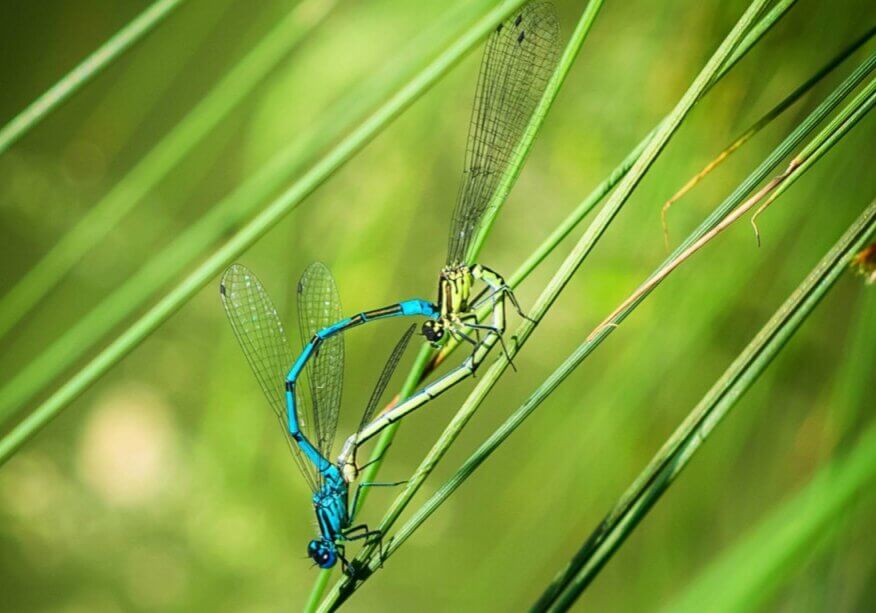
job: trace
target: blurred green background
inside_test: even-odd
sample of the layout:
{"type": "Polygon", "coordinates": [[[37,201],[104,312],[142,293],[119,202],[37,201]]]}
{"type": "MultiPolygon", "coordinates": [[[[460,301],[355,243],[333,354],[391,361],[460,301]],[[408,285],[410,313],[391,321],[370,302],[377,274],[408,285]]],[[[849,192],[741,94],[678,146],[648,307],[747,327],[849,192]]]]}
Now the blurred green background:
{"type": "MultiPolygon", "coordinates": [[[[0,470],[0,605],[4,610],[67,611],[168,610],[275,611],[301,608],[317,574],[304,553],[315,528],[307,490],[227,324],[213,282],[0,470]]],[[[873,159],[876,125],[869,117],[761,218],[762,248],[743,222],[667,280],[348,604],[355,610],[519,610],[532,602],[694,404],[876,193],[873,159]]],[[[846,275],[578,603],[598,611],[648,611],[682,593],[706,565],[805,483],[873,417],[873,371],[874,321],[876,304],[859,279],[846,275]]],[[[332,105],[367,99],[369,80],[441,47],[434,33],[467,2],[404,1],[340,2],[255,88],[2,343],[0,374],[3,382],[283,147],[316,130],[332,105]]],[[[0,290],[5,292],[295,5],[287,0],[192,0],[0,158],[0,290]]],[[[432,298],[460,173],[480,47],[239,260],[257,272],[290,323],[295,281],[308,262],[318,258],[333,268],[348,312],[411,297],[432,298]]],[[[511,272],[672,106],[747,5],[743,2],[606,2],[480,258],[497,271],[511,272]]],[[[659,208],[666,199],[732,139],[874,21],[870,0],[801,1],[695,110],[516,361],[518,372],[507,375],[422,490],[428,495],[664,257],[659,208]]],[[[146,6],[131,0],[12,2],[0,5],[0,121],[4,123],[146,6]]],[[[792,574],[767,599],[770,611],[871,610],[876,604],[876,537],[872,531],[873,495],[863,494],[835,526],[838,536],[795,557],[792,574]]],[[[683,238],[862,57],[860,52],[735,156],[669,213],[673,239],[683,238]]],[[[404,323],[361,328],[347,337],[347,374],[341,434],[351,431],[385,356],[404,323]]],[[[381,475],[405,480],[472,386],[469,381],[403,423],[381,475]]],[[[517,292],[524,308],[532,302],[581,231],[577,229],[517,292]]],[[[375,524],[393,492],[373,492],[362,519],[375,524]]],[[[557,1],[565,40],[584,3],[557,1]]]]}

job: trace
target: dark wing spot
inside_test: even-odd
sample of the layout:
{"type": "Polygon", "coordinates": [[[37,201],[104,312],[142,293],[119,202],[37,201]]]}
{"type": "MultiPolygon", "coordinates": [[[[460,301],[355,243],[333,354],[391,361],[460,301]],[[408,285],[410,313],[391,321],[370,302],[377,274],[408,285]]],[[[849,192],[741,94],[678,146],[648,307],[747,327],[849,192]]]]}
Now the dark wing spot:
{"type": "Polygon", "coordinates": [[[224,284],[220,284],[220,294],[224,296],[225,294],[226,296],[226,288],[224,284]]]}
{"type": "Polygon", "coordinates": [[[501,23],[497,26],[496,31],[497,33],[502,31],[501,30],[503,29],[504,26],[505,25],[501,23]]]}
{"type": "Polygon", "coordinates": [[[525,37],[525,31],[521,31],[517,39],[518,44],[519,43],[522,43],[525,37]]]}
{"type": "Polygon", "coordinates": [[[519,26],[522,21],[522,14],[518,16],[514,23],[515,26],[519,26]]]}

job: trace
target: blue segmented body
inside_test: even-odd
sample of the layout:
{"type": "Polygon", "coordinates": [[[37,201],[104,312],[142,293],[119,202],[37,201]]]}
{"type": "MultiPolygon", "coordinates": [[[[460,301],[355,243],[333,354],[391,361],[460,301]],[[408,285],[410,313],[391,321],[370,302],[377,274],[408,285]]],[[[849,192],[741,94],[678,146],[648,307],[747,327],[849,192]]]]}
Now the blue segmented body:
{"type": "MultiPolygon", "coordinates": [[[[236,264],[227,269],[220,284],[220,294],[229,320],[247,359],[286,434],[293,455],[313,493],[312,500],[321,536],[308,544],[307,553],[319,567],[330,568],[340,559],[346,564],[343,547],[345,541],[380,536],[363,525],[352,525],[355,501],[349,502],[349,487],[339,466],[329,460],[337,424],[343,376],[343,341],[338,331],[387,313],[368,312],[329,326],[326,322],[337,318],[340,308],[338,293],[330,273],[323,264],[313,263],[303,274],[298,290],[299,323],[303,338],[311,338],[286,376],[286,370],[292,359],[289,343],[276,310],[258,279],[247,268],[236,264]],[[310,385],[297,385],[302,380],[310,385]],[[283,385],[284,375],[289,380],[283,385]]],[[[399,341],[382,370],[371,399],[362,415],[361,425],[368,424],[414,330],[413,325],[399,341]]],[[[428,303],[409,302],[398,309],[427,315],[431,312],[428,303]]]]}
{"type": "Polygon", "coordinates": [[[360,313],[352,317],[349,317],[317,331],[305,346],[286,376],[285,382],[288,428],[290,434],[298,441],[305,453],[314,465],[321,467],[326,461],[331,467],[331,462],[322,457],[319,453],[301,433],[298,421],[295,393],[296,383],[311,357],[324,341],[349,329],[375,320],[400,316],[421,316],[431,319],[438,319],[439,311],[426,300],[414,299],[379,309],[360,313]]]}

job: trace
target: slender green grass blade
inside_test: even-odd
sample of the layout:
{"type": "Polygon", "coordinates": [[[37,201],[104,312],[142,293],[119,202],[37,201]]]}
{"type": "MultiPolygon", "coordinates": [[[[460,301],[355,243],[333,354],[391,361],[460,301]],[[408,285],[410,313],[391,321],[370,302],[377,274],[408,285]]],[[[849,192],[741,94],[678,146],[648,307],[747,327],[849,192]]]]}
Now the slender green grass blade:
{"type": "MultiPolygon", "coordinates": [[[[768,2],[764,0],[755,0],[749,6],[685,93],[667,119],[659,128],[629,172],[622,180],[591,226],[569,255],[537,301],[530,315],[537,321],[541,319],[605,229],[629,197],[683,120],[714,79],[768,2]]],[[[379,528],[385,534],[398,518],[413,496],[446,452],[508,365],[534,328],[536,322],[526,321],[513,336],[517,339],[508,356],[501,355],[486,373],[428,453],[403,490],[392,503],[379,528]]],[[[321,611],[334,608],[347,599],[362,583],[365,579],[348,577],[337,583],[321,606],[321,611]]],[[[374,572],[382,562],[374,556],[376,545],[364,547],[355,560],[362,566],[369,558],[373,558],[368,565],[369,571],[374,572]]],[[[387,553],[395,552],[402,541],[395,535],[387,553]]],[[[575,28],[583,37],[589,29],[589,22],[585,29],[575,28]]],[[[580,20],[587,20],[590,4],[580,20]]]]}
{"type": "MultiPolygon", "coordinates": [[[[510,286],[516,288],[608,193],[619,183],[639,157],[650,139],[656,131],[656,126],[627,156],[563,221],[516,270],[507,279],[510,286]]],[[[722,67],[716,77],[709,85],[709,89],[725,75],[795,3],[797,0],[781,0],[748,32],[740,44],[735,48],[731,57],[722,67]]],[[[398,425],[397,424],[383,432],[376,447],[381,450],[389,447],[398,425]]],[[[430,373],[430,363],[418,360],[419,370],[412,370],[412,376],[417,376],[421,384],[430,373]]],[[[372,463],[366,476],[373,480],[380,466],[382,456],[375,452],[371,458],[372,463]]],[[[459,345],[452,343],[440,355],[444,358],[459,345]]]]}
{"type": "Polygon", "coordinates": [[[703,180],[708,175],[727,160],[735,152],[807,93],[835,68],[871,38],[876,32],[875,26],[835,56],[819,69],[807,80],[757,120],[734,140],[700,171],[682,186],[663,206],[661,210],[661,217],[667,251],[669,247],[669,235],[667,217],[669,209],[679,200],[703,180]]]}
{"type": "Polygon", "coordinates": [[[258,215],[234,235],[188,276],[171,290],[152,308],[135,322],[10,431],[0,439],[0,464],[4,463],[26,442],[115,364],[132,350],[225,267],[248,248],[353,156],[462,58],[498,22],[520,4],[521,0],[509,0],[493,8],[459,36],[435,59],[396,92],[352,132],[308,170],[303,176],[275,199],[258,215]]]}
{"type": "Polygon", "coordinates": [[[321,151],[347,133],[382,99],[437,53],[436,49],[449,38],[449,32],[458,31],[467,15],[452,14],[416,38],[384,70],[361,86],[356,87],[325,111],[321,119],[307,130],[297,135],[295,141],[280,151],[247,180],[209,210],[169,245],[151,258],[111,294],[29,362],[0,389],[0,421],[9,419],[84,355],[93,350],[112,329],[134,313],[222,238],[238,228],[270,195],[275,193],[321,151]]]}
{"type": "Polygon", "coordinates": [[[157,0],[115,34],[96,50],[0,129],[0,155],[4,152],[25,134],[103,70],[122,55],[182,4],[184,0],[157,0]]]}
{"type": "Polygon", "coordinates": [[[289,52],[309,29],[324,17],[337,0],[306,0],[290,11],[217,85],[96,204],[9,291],[0,301],[0,338],[4,335],[50,292],[95,244],[106,237],[121,219],[131,211],[217,125],[234,109],[289,52]]]}
{"type": "Polygon", "coordinates": [[[567,568],[562,571],[534,607],[536,611],[565,610],[575,601],[687,464],[704,441],[772,361],[847,267],[852,257],[876,231],[876,202],[872,202],[762,329],[682,423],[574,557],[567,568]]]}
{"type": "Polygon", "coordinates": [[[317,576],[307,601],[303,610],[306,612],[310,612],[315,610],[319,603],[327,586],[329,580],[331,576],[331,569],[322,569],[317,576]]]}
{"type": "MultiPolygon", "coordinates": [[[[863,434],[853,431],[843,414],[846,436],[854,438],[841,454],[820,470],[803,489],[779,505],[706,568],[664,611],[701,611],[705,605],[712,611],[759,610],[811,556],[817,549],[826,547],[850,528],[845,518],[860,495],[868,490],[876,477],[876,424],[872,423],[863,434]]],[[[864,396],[870,391],[864,370],[876,363],[876,311],[866,311],[876,305],[876,295],[862,296],[862,314],[849,333],[852,346],[837,377],[832,412],[859,410],[865,406],[864,396]]]]}

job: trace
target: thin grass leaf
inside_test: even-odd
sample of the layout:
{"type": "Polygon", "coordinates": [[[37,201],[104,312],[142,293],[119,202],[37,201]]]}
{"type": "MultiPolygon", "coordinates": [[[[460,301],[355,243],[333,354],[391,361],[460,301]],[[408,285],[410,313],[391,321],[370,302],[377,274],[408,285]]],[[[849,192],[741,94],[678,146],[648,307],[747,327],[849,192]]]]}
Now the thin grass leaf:
{"type": "Polygon", "coordinates": [[[848,333],[852,347],[845,355],[835,381],[831,414],[840,413],[842,437],[850,439],[836,448],[841,452],[828,465],[821,468],[805,487],[775,508],[754,527],[741,536],[727,551],[722,552],[664,611],[701,611],[706,603],[710,611],[761,610],[767,602],[811,557],[817,550],[826,548],[850,530],[849,516],[854,515],[859,497],[867,495],[876,476],[876,423],[872,423],[862,435],[844,413],[862,409],[870,392],[867,369],[876,362],[876,311],[867,309],[876,305],[876,294],[863,292],[860,316],[848,333]]]}
{"type": "Polygon", "coordinates": [[[127,214],[178,165],[183,158],[227,116],[300,41],[302,37],[324,18],[338,0],[305,0],[294,8],[242,59],[222,78],[200,102],[84,215],[7,293],[0,301],[0,337],[4,336],[37,304],[48,294],[94,245],[106,237],[127,214]]]}
{"type": "MultiPolygon", "coordinates": [[[[622,179],[616,190],[538,299],[530,314],[535,321],[525,321],[512,336],[518,340],[506,355],[500,354],[495,363],[491,366],[433,446],[388,510],[379,528],[385,535],[405,507],[480,405],[525,341],[584,259],[656,159],[683,120],[708,87],[768,2],[764,0],[755,0],[749,6],[685,93],[668,118],[659,128],[627,175],[622,179]]],[[[369,572],[361,577],[349,577],[338,582],[321,606],[321,611],[333,608],[348,598],[381,563],[379,559],[373,559],[368,565],[369,572]]],[[[580,31],[582,36],[588,31],[595,13],[589,15],[595,4],[591,2],[585,10],[573,37],[580,31]]],[[[376,545],[365,546],[355,561],[361,566],[370,558],[374,558],[376,545]]],[[[397,550],[401,541],[394,536],[387,555],[397,550]]]]}
{"type": "Polygon", "coordinates": [[[807,80],[756,121],[721,152],[700,171],[696,174],[661,207],[661,221],[663,229],[665,246],[669,251],[669,232],[667,220],[667,215],[670,208],[731,156],[735,152],[808,92],[835,68],[871,38],[876,31],[875,26],[829,61],[807,80]]]}
{"type": "MultiPolygon", "coordinates": [[[[620,182],[640,156],[645,147],[660,125],[667,121],[668,115],[625,158],[561,223],[517,269],[507,280],[511,288],[516,288],[608,193],[620,182]]],[[[797,0],[781,0],[748,32],[706,90],[711,89],[760,39],[794,4],[797,0]]],[[[428,345],[424,345],[411,371],[411,378],[416,377],[415,384],[403,390],[399,397],[406,398],[458,347],[458,342],[452,341],[431,360],[433,353],[428,345]]],[[[372,454],[369,467],[363,478],[367,481],[374,481],[383,458],[400,424],[396,423],[382,433],[372,454]]],[[[483,312],[479,317],[483,321],[483,312]]]]}
{"type": "Polygon", "coordinates": [[[534,611],[565,610],[571,606],[691,459],[702,443],[729,412],[741,396],[759,377],[847,267],[854,254],[876,231],[876,202],[872,202],[761,330],[683,422],[572,559],[568,567],[561,572],[533,607],[534,611]]]}
{"type": "Polygon", "coordinates": [[[876,103],[876,80],[870,82],[846,108],[834,118],[826,128],[814,139],[793,159],[768,198],[759,207],[752,217],[751,222],[757,236],[758,244],[760,244],[760,234],[756,223],[757,217],[783,193],[813,164],[866,115],[876,103]]]}
{"type": "Polygon", "coordinates": [[[151,309],[136,321],[17,425],[0,439],[0,464],[4,463],[26,442],[83,392],[133,349],[232,261],[247,249],[353,156],[462,58],[492,27],[520,4],[522,0],[509,0],[492,9],[464,32],[439,56],[407,83],[342,141],[324,156],[303,176],[269,204],[262,212],[233,236],[187,277],[170,291],[151,309]]]}
{"type": "MultiPolygon", "coordinates": [[[[641,155],[650,140],[661,126],[669,119],[667,115],[652,131],[648,133],[624,159],[561,223],[518,268],[507,279],[510,286],[517,287],[577,225],[626,175],[641,155]]],[[[782,0],[775,5],[744,37],[704,92],[708,92],[760,39],[798,0],[782,0]]]]}
{"type": "MultiPolygon", "coordinates": [[[[474,453],[453,478],[437,491],[392,538],[388,549],[384,551],[384,559],[399,547],[446,499],[543,401],[607,336],[613,327],[602,327],[578,348],[500,428],[474,453]]],[[[670,262],[712,229],[721,219],[720,215],[725,215],[741,202],[744,197],[779,164],[781,160],[867,76],[876,64],[876,54],[863,63],[802,122],[798,127],[709,217],[676,251],[666,262],[670,262]]],[[[488,388],[492,385],[490,379],[501,366],[502,356],[500,357],[465,402],[457,415],[468,410],[470,402],[476,407],[483,399],[485,392],[483,388],[488,388]]],[[[630,313],[641,300],[630,304],[618,321],[630,313]]],[[[355,590],[352,581],[348,581],[349,586],[336,586],[334,590],[355,590]]],[[[432,458],[428,456],[419,469],[427,467],[429,471],[435,463],[427,464],[432,458]]],[[[376,569],[377,561],[373,560],[368,568],[371,572],[376,569]]],[[[518,331],[517,336],[521,345],[525,338],[518,331]]],[[[365,548],[362,558],[369,553],[365,548]]],[[[596,234],[589,231],[585,236],[596,234]]]]}
{"type": "MultiPolygon", "coordinates": [[[[507,196],[510,189],[520,172],[536,136],[562,85],[586,35],[602,4],[602,0],[589,4],[569,42],[560,58],[542,97],[532,116],[519,146],[515,162],[511,167],[511,172],[507,173],[503,182],[497,189],[487,209],[492,212],[482,225],[482,229],[472,243],[467,261],[476,261],[497,214],[507,196]]],[[[452,339],[439,354],[429,346],[424,344],[399,395],[402,399],[410,396],[425,379],[455,350],[459,343],[452,339]]],[[[384,452],[389,446],[400,424],[396,423],[385,429],[379,438],[369,462],[369,467],[362,477],[366,481],[373,481],[380,469],[384,452]]]]}
{"type": "MultiPolygon", "coordinates": [[[[597,331],[563,362],[530,397],[527,401],[506,420],[463,465],[456,474],[429,499],[393,537],[389,553],[411,535],[477,468],[565,379],[613,330],[615,326],[600,326],[597,331]]],[[[810,114],[767,158],[684,242],[651,276],[658,275],[664,265],[672,261],[713,228],[749,194],[820,122],[832,112],[837,105],[867,77],[876,65],[876,53],[866,60],[829,95],[810,114]]],[[[641,297],[613,319],[618,323],[636,308],[645,296],[641,297]]]]}
{"type": "Polygon", "coordinates": [[[0,421],[9,419],[84,355],[94,350],[98,343],[117,325],[132,315],[160,290],[206,253],[210,247],[235,230],[271,195],[279,190],[330,144],[337,141],[367,115],[368,111],[404,82],[404,77],[413,74],[433,56],[453,31],[458,31],[468,16],[457,11],[418,37],[375,77],[355,88],[326,110],[319,121],[297,136],[291,144],[280,151],[247,180],[210,209],[161,251],[153,256],[118,288],[73,325],[12,377],[0,390],[0,421]]]}
{"type": "Polygon", "coordinates": [[[658,273],[653,275],[624,301],[621,305],[599,324],[589,338],[591,339],[605,328],[619,325],[619,316],[651,291],[674,270],[716,236],[726,229],[756,205],[760,205],[752,220],[753,225],[756,217],[828,151],[871,110],[876,102],[876,80],[869,83],[835,118],[810,141],[798,155],[793,158],[786,171],[771,180],[754,195],[730,213],[723,220],[662,267],[658,273]]]}
{"type": "Polygon", "coordinates": [[[171,13],[182,4],[184,0],[157,0],[131,21],[12,119],[0,129],[0,155],[31,129],[37,125],[47,116],[104,69],[116,60],[160,23],[171,13]]]}

